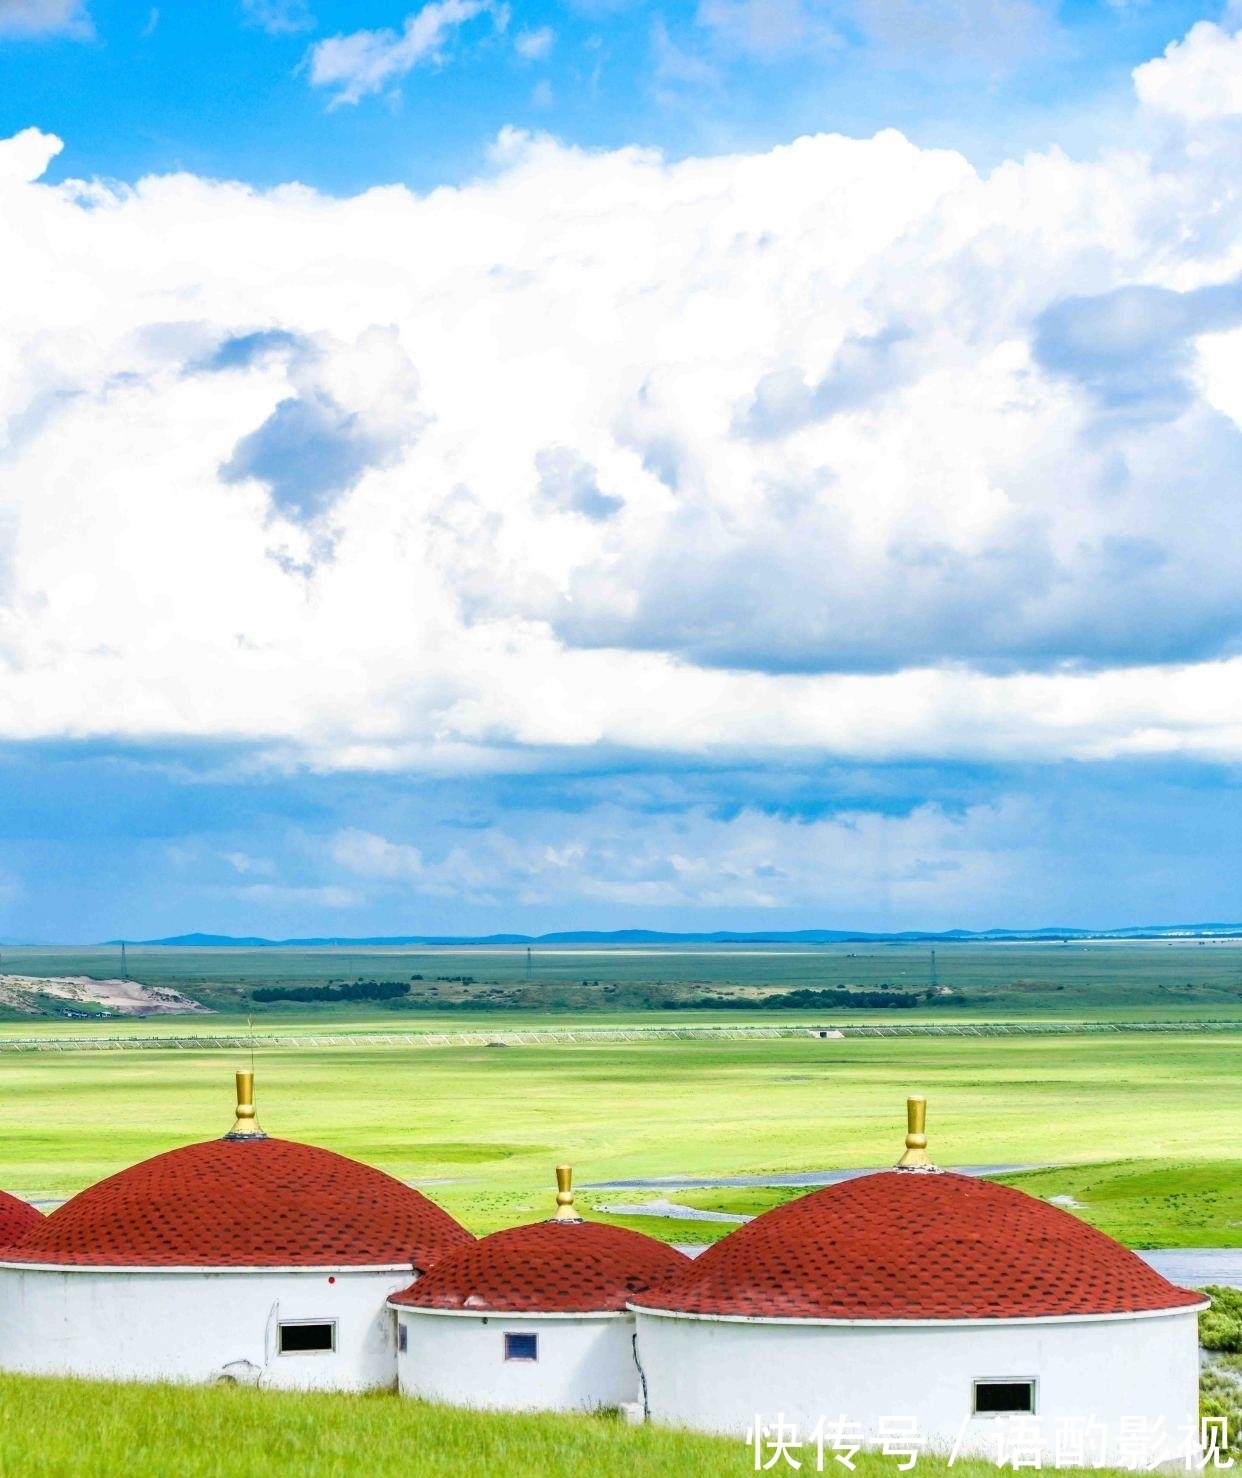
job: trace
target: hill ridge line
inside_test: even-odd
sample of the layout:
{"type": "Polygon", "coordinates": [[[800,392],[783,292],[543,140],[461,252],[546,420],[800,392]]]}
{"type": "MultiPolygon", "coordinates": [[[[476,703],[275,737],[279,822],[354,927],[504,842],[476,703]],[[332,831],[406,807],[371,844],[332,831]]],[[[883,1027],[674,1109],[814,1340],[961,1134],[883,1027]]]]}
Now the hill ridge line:
{"type": "Polygon", "coordinates": [[[264,937],[193,933],[146,940],[112,939],[101,942],[108,946],[204,948],[293,948],[529,946],[567,944],[794,944],[1012,942],[1225,938],[1242,938],[1242,923],[1204,923],[1136,926],[1116,929],[1043,928],[1027,930],[1009,929],[875,932],[830,930],[673,932],[645,930],[590,931],[561,931],[535,935],[508,933],[481,935],[322,936],[273,940],[264,937]]]}

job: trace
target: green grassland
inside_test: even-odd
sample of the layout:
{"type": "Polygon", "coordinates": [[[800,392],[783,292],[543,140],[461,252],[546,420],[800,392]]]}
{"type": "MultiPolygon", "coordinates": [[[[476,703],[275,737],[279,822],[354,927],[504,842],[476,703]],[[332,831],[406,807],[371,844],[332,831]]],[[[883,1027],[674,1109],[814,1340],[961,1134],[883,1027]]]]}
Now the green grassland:
{"type": "MultiPolygon", "coordinates": [[[[275,1007],[262,1011],[258,1031],[290,1040],[255,1050],[260,1123],[271,1133],[322,1144],[417,1183],[477,1233],[551,1214],[554,1164],[571,1161],[586,1212],[679,1242],[714,1240],[730,1225],[648,1217],[608,1218],[597,1208],[666,1197],[692,1207],[751,1216],[800,1192],[783,1186],[595,1189],[589,1183],[650,1177],[719,1177],[890,1165],[901,1151],[906,1093],[927,1093],[932,1154],[941,1165],[1012,1167],[1001,1177],[1041,1197],[1070,1197],[1075,1212],[1134,1246],[1242,1246],[1242,1157],[1234,1129],[1242,1112],[1242,1032],[1113,1033],[988,1037],[816,1037],[534,1041],[513,1047],[410,1045],[400,1035],[484,1024],[492,1031],[573,1024],[579,1012],[595,1025],[785,1021],[788,1012],[670,1010],[658,991],[755,994],[823,985],[902,988],[901,970],[927,970],[926,950],[826,957],[827,952],[614,958],[586,976],[582,959],[524,969],[524,952],[484,975],[475,956],[400,958],[409,974],[475,975],[475,985],[448,981],[462,1002],[402,1009],[275,1007]],[[475,987],[533,992],[517,1006],[475,995],[475,987]],[[626,999],[590,983],[624,983],[626,999]]],[[[383,1397],[313,1396],[239,1390],[124,1387],[0,1378],[0,1475],[219,1476],[280,1470],[305,1475],[575,1474],[623,1469],[639,1478],[753,1471],[746,1445],[586,1417],[484,1416],[383,1397]]],[[[245,1048],[79,1048],[71,1037],[243,1032],[248,990],[258,984],[394,977],[396,962],[267,951],[201,952],[191,961],[131,952],[131,975],[190,991],[223,1008],[217,1017],[87,1022],[39,1018],[2,1024],[4,1040],[56,1037],[65,1050],[0,1051],[0,1185],[27,1195],[62,1196],[149,1154],[227,1131],[232,1121],[232,1070],[250,1064],[245,1048]]],[[[967,1001],[950,1019],[1241,1020],[1242,952],[1233,946],[1109,946],[937,951],[938,976],[967,1001]]],[[[114,974],[117,961],[96,956],[20,958],[5,950],[5,971],[114,974]]],[[[1222,1363],[1207,1397],[1237,1415],[1236,1374],[1222,1363]]],[[[887,1013],[888,1020],[942,1019],[948,1008],[922,1006],[887,1013]]],[[[860,1458],[864,1478],[891,1474],[891,1460],[860,1458]]],[[[917,1471],[941,1478],[943,1463],[923,1457],[917,1471]]]]}
{"type": "MultiPolygon", "coordinates": [[[[899,992],[917,1004],[893,1014],[902,1018],[958,1019],[964,1016],[1088,1016],[1133,1013],[1149,1017],[1242,1018],[1242,940],[936,944],[935,978],[940,994],[931,995],[932,950],[924,943],[804,946],[535,947],[528,964],[525,948],[217,948],[131,947],[127,962],[130,975],[145,984],[175,986],[224,1014],[321,1020],[330,1015],[373,1017],[388,1025],[421,1026],[431,1017],[457,1021],[464,1014],[504,1012],[608,1015],[675,1010],[711,1000],[712,1011],[695,1011],[695,1019],[756,1019],[754,1003],[772,995],[815,989],[899,992]],[[409,995],[361,1013],[354,1006],[256,1002],[255,989],[337,984],[364,980],[392,980],[410,984],[409,995]]],[[[18,974],[116,976],[122,971],[119,947],[3,949],[3,970],[18,974]]]]}
{"type": "MultiPolygon", "coordinates": [[[[362,1396],[281,1393],[233,1388],[148,1387],[0,1377],[0,1474],[8,1478],[260,1478],[277,1473],[304,1478],[465,1478],[578,1478],[621,1471],[631,1478],[715,1478],[755,1471],[753,1453],[744,1441],[715,1438],[646,1426],[634,1429],[609,1416],[484,1414],[427,1405],[387,1394],[362,1396]]],[[[854,1459],[859,1478],[892,1478],[898,1459],[861,1453],[854,1459]]],[[[998,1472],[987,1462],[958,1460],[952,1472],[975,1478],[998,1472]]],[[[938,1478],[949,1472],[946,1460],[921,1455],[915,1472],[938,1478]]],[[[814,1454],[803,1470],[814,1471],[814,1454]]]]}
{"type": "MultiPolygon", "coordinates": [[[[927,1092],[932,1151],[940,1164],[1050,1167],[1025,1181],[1037,1194],[1074,1196],[1086,1216],[1138,1245],[1237,1245],[1241,1218],[1233,1189],[1242,1167],[1235,1131],[1242,1105],[1242,1036],[1194,1034],[980,1038],[792,1038],[579,1042],[511,1047],[409,1047],[391,1043],[261,1049],[256,1056],[260,1120],[270,1133],[324,1144],[419,1184],[479,1233],[551,1210],[552,1168],[561,1159],[574,1164],[583,1205],[635,1204],[645,1192],[588,1189],[589,1182],[646,1177],[710,1177],[890,1165],[901,1151],[906,1092],[927,1092]]],[[[244,1051],[162,1050],[0,1052],[0,1184],[21,1194],[61,1196],[156,1151],[223,1132],[231,1125],[232,1069],[248,1064],[244,1051]]],[[[687,1203],[750,1215],[783,1191],[674,1192],[687,1203]]],[[[642,1218],[629,1223],[675,1241],[709,1240],[727,1226],[642,1218]]]]}

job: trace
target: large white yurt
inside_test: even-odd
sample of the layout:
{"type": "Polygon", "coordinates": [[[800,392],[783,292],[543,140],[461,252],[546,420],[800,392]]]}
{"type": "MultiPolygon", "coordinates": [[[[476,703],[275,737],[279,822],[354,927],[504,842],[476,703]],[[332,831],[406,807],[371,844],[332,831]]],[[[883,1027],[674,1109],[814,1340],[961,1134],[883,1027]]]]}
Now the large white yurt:
{"type": "Polygon", "coordinates": [[[1173,1286],[1132,1252],[1063,1210],[1001,1185],[936,1169],[927,1158],[923,1099],[911,1099],[907,1151],[898,1168],[829,1186],[766,1213],[718,1242],[669,1283],[632,1300],[651,1416],[660,1422],[738,1435],[785,1423],[805,1443],[824,1418],[823,1432],[875,1446],[909,1431],[928,1449],[996,1452],[998,1417],[1020,1418],[1029,1441],[1044,1441],[1050,1465],[1059,1433],[1075,1432],[1088,1446],[1078,1463],[1133,1461],[1136,1444],[1166,1442],[1169,1456],[1198,1409],[1197,1312],[1207,1305],[1202,1295],[1173,1286]]]}
{"type": "Polygon", "coordinates": [[[237,1122],[226,1136],[154,1156],[79,1193],[0,1252],[0,1368],[10,1371],[138,1380],[234,1381],[281,1387],[355,1390],[391,1385],[395,1372],[395,1336],[386,1297],[474,1238],[428,1198],[382,1172],[321,1148],[265,1136],[254,1119],[252,1074],[239,1072],[237,1122]]]}
{"type": "Polygon", "coordinates": [[[469,1407],[518,1410],[591,1410],[636,1404],[641,1401],[640,1374],[633,1347],[634,1318],[625,1305],[635,1295],[659,1288],[690,1261],[676,1249],[637,1232],[583,1220],[574,1210],[570,1167],[559,1166],[556,1215],[550,1220],[493,1233],[443,1259],[430,1273],[390,1299],[398,1320],[398,1381],[402,1394],[469,1407]]]}

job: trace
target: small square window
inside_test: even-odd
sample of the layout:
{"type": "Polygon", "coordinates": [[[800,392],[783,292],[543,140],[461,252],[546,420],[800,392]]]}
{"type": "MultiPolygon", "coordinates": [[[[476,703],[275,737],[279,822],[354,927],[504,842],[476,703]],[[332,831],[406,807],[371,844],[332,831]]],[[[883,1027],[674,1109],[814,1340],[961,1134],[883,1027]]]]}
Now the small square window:
{"type": "Polygon", "coordinates": [[[336,1321],[324,1322],[298,1321],[278,1325],[279,1341],[279,1350],[281,1354],[329,1353],[335,1351],[336,1321]]]}
{"type": "Polygon", "coordinates": [[[973,1383],[973,1412],[980,1415],[1033,1414],[1035,1410],[1035,1380],[980,1380],[973,1383]]]}
{"type": "Polygon", "coordinates": [[[534,1361],[538,1360],[537,1335],[529,1333],[506,1333],[504,1337],[505,1361],[534,1361]]]}
{"type": "Polygon", "coordinates": [[[398,1349],[400,1353],[407,1353],[408,1349],[408,1326],[399,1322],[398,1327],[398,1349]]]}

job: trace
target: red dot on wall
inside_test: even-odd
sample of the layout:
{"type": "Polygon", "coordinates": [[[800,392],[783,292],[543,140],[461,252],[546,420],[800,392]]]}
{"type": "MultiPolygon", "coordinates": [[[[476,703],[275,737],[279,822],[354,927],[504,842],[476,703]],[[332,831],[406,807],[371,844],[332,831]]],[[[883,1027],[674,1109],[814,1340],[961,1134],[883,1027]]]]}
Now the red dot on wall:
{"type": "Polygon", "coordinates": [[[328,1280],[329,1284],[334,1284],[336,1280],[334,1276],[329,1276],[328,1280]]]}

